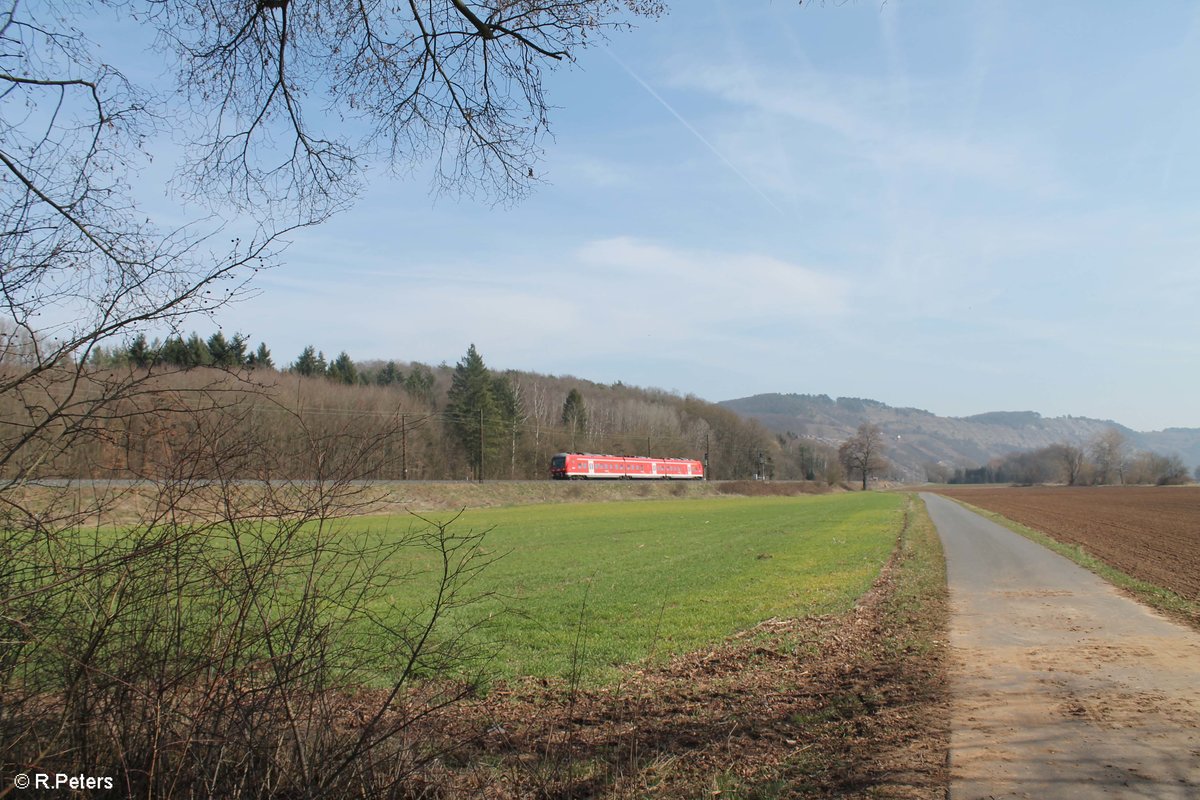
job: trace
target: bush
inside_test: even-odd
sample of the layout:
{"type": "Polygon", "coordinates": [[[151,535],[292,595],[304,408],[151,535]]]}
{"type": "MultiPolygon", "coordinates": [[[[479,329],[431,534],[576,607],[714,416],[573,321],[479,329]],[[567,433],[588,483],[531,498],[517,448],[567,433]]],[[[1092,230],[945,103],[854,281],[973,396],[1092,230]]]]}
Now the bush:
{"type": "Polygon", "coordinates": [[[78,486],[8,487],[0,532],[0,773],[40,772],[113,777],[113,797],[326,797],[401,796],[455,744],[453,732],[434,737],[415,729],[438,710],[475,694],[484,654],[464,644],[470,621],[459,615],[452,630],[443,620],[473,603],[472,578],[490,562],[480,549],[484,534],[416,518],[409,531],[348,535],[337,522],[365,502],[359,476],[381,451],[372,439],[326,431],[303,442],[304,451],[325,457],[314,481],[277,481],[270,472],[280,454],[265,443],[234,436],[231,408],[191,416],[192,434],[155,467],[161,478],[121,487],[82,509],[78,486]],[[390,599],[399,581],[428,587],[421,607],[399,607],[390,599]],[[134,524],[105,525],[121,499],[141,496],[134,524]],[[431,571],[413,571],[413,552],[426,554],[431,571]],[[258,469],[258,480],[231,479],[252,469],[258,469]]]}

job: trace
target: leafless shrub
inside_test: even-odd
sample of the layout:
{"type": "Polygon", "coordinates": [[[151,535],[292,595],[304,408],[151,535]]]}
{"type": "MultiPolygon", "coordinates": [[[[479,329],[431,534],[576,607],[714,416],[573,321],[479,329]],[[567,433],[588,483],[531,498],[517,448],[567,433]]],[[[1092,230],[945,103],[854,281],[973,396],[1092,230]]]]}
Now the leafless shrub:
{"type": "Polygon", "coordinates": [[[0,537],[0,769],[6,774],[29,771],[113,776],[117,795],[269,797],[404,796],[430,780],[444,751],[457,745],[455,734],[434,724],[441,709],[473,696],[484,661],[466,611],[477,598],[472,580],[492,560],[480,547],[484,534],[416,517],[408,530],[348,531],[340,521],[370,501],[360,476],[378,468],[386,424],[365,437],[350,424],[323,427],[295,414],[296,438],[276,449],[242,419],[257,412],[253,392],[230,396],[211,389],[179,406],[136,417],[151,436],[176,431],[175,442],[143,460],[139,491],[154,490],[137,523],[116,527],[100,523],[109,496],[66,514],[52,502],[11,503],[0,537]],[[424,590],[416,607],[392,599],[398,585],[414,582],[424,590]],[[304,481],[291,477],[290,459],[303,457],[304,481]]]}

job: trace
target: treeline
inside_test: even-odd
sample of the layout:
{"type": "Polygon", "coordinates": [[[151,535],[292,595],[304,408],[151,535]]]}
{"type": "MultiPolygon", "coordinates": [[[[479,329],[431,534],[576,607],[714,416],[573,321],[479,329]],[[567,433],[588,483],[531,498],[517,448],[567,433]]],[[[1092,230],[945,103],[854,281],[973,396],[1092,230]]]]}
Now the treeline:
{"type": "Polygon", "coordinates": [[[205,339],[194,331],[186,339],[180,334],[170,335],[164,340],[149,341],[145,334],[139,334],[123,346],[94,348],[89,355],[89,364],[94,367],[108,369],[126,366],[142,369],[160,365],[187,368],[210,366],[224,368],[275,368],[271,354],[265,343],[260,343],[256,350],[250,350],[248,338],[239,332],[228,338],[220,330],[205,339]]]}
{"type": "Polygon", "coordinates": [[[1164,455],[1148,451],[1133,451],[1124,435],[1115,428],[1109,428],[1083,446],[1062,442],[1031,451],[1016,452],[990,461],[985,465],[974,468],[960,467],[952,471],[938,465],[926,465],[926,478],[932,481],[959,484],[1008,483],[1027,485],[1053,483],[1072,485],[1101,485],[1124,484],[1176,485],[1189,482],[1188,470],[1179,454],[1164,455]]]}
{"type": "MultiPolygon", "coordinates": [[[[371,438],[375,453],[354,476],[363,479],[536,479],[546,477],[550,456],[566,450],[707,460],[709,478],[840,481],[843,473],[835,451],[827,445],[794,435],[774,436],[758,423],[694,396],[524,372],[491,370],[473,344],[455,366],[399,362],[356,362],[343,352],[331,360],[309,345],[284,370],[276,370],[265,343],[250,351],[245,335],[204,337],[195,333],[152,342],[138,336],[126,345],[91,354],[88,367],[94,375],[131,374],[152,394],[166,392],[238,410],[227,414],[233,438],[285,443],[290,456],[272,463],[273,475],[303,479],[320,464],[346,462],[338,443],[371,438]],[[306,442],[320,440],[328,451],[319,457],[298,457],[306,442]]],[[[155,477],[167,463],[177,464],[179,447],[190,437],[186,415],[165,413],[151,416],[116,413],[103,420],[104,435],[65,449],[52,461],[36,465],[37,474],[58,477],[155,477]]]]}
{"type": "MultiPolygon", "coordinates": [[[[190,369],[198,367],[276,369],[270,349],[261,341],[255,350],[249,349],[249,338],[240,332],[227,337],[220,330],[205,339],[194,331],[185,338],[182,334],[173,334],[162,340],[155,338],[152,342],[143,334],[139,334],[124,345],[94,348],[89,355],[89,364],[94,368],[111,369],[129,366],[140,369],[162,366],[190,369]]],[[[326,354],[310,344],[283,371],[307,377],[322,377],[335,382],[350,385],[375,385],[402,388],[413,394],[429,397],[435,384],[431,368],[422,364],[412,364],[407,375],[395,361],[364,365],[355,362],[345,350],[332,359],[327,359],[326,354]]]]}

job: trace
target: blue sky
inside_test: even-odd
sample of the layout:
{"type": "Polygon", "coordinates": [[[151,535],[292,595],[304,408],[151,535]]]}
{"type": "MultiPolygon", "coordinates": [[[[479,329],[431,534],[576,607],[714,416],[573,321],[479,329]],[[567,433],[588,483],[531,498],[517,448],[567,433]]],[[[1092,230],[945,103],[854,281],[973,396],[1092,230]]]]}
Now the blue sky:
{"type": "Polygon", "coordinates": [[[545,141],[544,185],[514,209],[433,195],[423,167],[401,180],[379,170],[354,210],[294,238],[279,267],[258,277],[259,295],[220,314],[221,326],[268,342],[278,362],[290,361],[310,342],[330,355],[455,363],[473,341],[490,365],[677,390],[716,401],[769,391],[859,396],[955,416],[1002,409],[1111,418],[1137,429],[1200,425],[1200,151],[1200,7],[1190,3],[867,2],[798,8],[794,2],[675,1],[668,16],[613,36],[549,78],[554,137],[545,141]]]}

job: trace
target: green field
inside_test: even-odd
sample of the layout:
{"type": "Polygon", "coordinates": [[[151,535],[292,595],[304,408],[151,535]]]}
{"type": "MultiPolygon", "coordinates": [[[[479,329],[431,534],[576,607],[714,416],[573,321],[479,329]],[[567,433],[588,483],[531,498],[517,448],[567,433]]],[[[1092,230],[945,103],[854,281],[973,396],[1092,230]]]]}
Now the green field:
{"type": "MultiPolygon", "coordinates": [[[[472,636],[494,650],[501,675],[565,677],[576,671],[585,682],[605,681],[619,665],[698,649],[769,619],[845,612],[871,584],[892,551],[902,524],[904,496],[895,494],[855,493],[794,498],[727,498],[640,503],[556,505],[467,510],[455,524],[455,530],[489,530],[482,547],[499,558],[473,581],[472,590],[491,595],[456,613],[450,628],[487,620],[472,636]]],[[[413,607],[429,598],[429,580],[440,566],[427,556],[408,555],[422,575],[391,587],[396,608],[413,607]]],[[[347,533],[395,534],[414,525],[412,516],[362,518],[351,523],[347,533]]],[[[429,518],[447,520],[445,512],[429,518]]]]}

